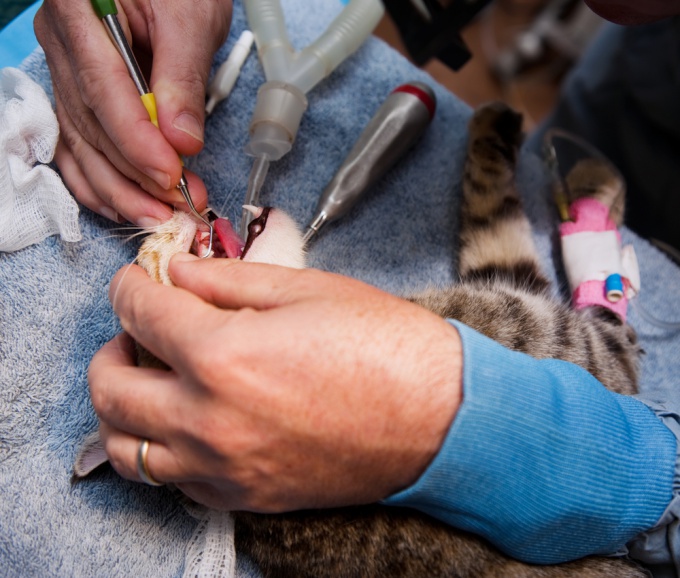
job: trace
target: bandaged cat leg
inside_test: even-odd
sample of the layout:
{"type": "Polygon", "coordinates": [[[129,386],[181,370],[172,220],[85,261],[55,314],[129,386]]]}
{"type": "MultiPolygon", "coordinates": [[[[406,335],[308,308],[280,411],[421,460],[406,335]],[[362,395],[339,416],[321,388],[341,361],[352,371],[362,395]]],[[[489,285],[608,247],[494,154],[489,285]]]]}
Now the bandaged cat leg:
{"type": "Polygon", "coordinates": [[[571,291],[574,307],[578,309],[590,306],[599,305],[610,309],[625,321],[626,317],[628,299],[636,294],[640,285],[637,261],[632,246],[621,247],[621,239],[619,231],[609,216],[610,209],[603,203],[593,198],[584,197],[576,200],[570,206],[570,216],[572,221],[564,222],[560,226],[563,260],[571,291]]]}

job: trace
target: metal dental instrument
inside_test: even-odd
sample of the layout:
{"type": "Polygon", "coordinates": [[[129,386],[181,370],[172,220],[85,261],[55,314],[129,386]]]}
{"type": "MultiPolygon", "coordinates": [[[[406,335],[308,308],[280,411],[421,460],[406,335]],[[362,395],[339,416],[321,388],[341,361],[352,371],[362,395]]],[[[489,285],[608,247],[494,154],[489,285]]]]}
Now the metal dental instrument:
{"type": "MultiPolygon", "coordinates": [[[[117,18],[118,11],[114,0],[90,0],[97,15],[104,23],[113,41],[124,61],[130,75],[140,95],[142,102],[148,113],[151,122],[158,128],[158,121],[156,104],[154,94],[151,92],[117,18]]],[[[191,211],[195,216],[209,227],[209,242],[208,249],[204,257],[210,256],[212,251],[214,231],[212,223],[198,212],[195,207],[188,188],[188,184],[183,172],[177,186],[191,211]]]]}
{"type": "MultiPolygon", "coordinates": [[[[351,0],[320,37],[314,43],[296,53],[288,40],[282,8],[279,0],[244,0],[247,19],[256,41],[259,57],[264,70],[266,81],[259,89],[255,108],[250,125],[250,139],[245,148],[245,153],[255,158],[251,171],[245,201],[245,205],[256,205],[271,161],[277,161],[291,150],[302,117],[307,107],[306,94],[358,48],[371,33],[384,14],[384,8],[381,0],[351,0]]],[[[240,232],[245,237],[252,214],[243,209],[240,232]]]]}
{"type": "Polygon", "coordinates": [[[369,122],[345,160],[323,192],[313,217],[307,227],[304,237],[305,242],[309,240],[326,224],[344,216],[365,192],[396,163],[407,150],[421,137],[433,118],[436,106],[436,97],[431,88],[422,82],[411,82],[394,89],[369,122]]]}

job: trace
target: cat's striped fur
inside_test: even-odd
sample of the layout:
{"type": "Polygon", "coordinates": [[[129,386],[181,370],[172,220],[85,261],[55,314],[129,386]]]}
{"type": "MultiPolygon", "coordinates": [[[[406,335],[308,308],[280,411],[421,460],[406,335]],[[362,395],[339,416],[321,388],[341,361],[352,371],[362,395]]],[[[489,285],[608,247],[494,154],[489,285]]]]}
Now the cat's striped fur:
{"type": "MultiPolygon", "coordinates": [[[[432,290],[412,299],[443,317],[457,319],[510,348],[524,352],[538,358],[560,358],[584,367],[610,389],[625,394],[636,393],[640,350],[633,330],[609,310],[598,306],[575,312],[568,304],[557,299],[548,279],[543,274],[533,242],[530,224],[523,211],[514,185],[515,159],[520,141],[521,117],[503,105],[497,104],[479,109],[470,123],[470,138],[464,173],[459,254],[460,283],[449,288],[432,290]]],[[[623,218],[624,190],[617,176],[602,162],[590,160],[575,167],[568,177],[569,188],[576,197],[591,196],[612,207],[610,215],[619,226],[623,218]]]]}

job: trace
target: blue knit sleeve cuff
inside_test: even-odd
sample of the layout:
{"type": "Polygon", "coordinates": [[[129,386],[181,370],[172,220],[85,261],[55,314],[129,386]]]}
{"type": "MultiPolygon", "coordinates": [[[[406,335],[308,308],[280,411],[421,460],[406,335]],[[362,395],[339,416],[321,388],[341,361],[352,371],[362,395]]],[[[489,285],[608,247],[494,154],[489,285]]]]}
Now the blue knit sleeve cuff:
{"type": "Polygon", "coordinates": [[[536,359],[505,348],[459,322],[451,321],[461,336],[463,347],[463,401],[437,456],[414,485],[384,500],[385,504],[415,508],[456,527],[481,535],[511,556],[531,563],[557,563],[596,553],[614,553],[636,535],[655,524],[671,500],[676,450],[675,437],[645,404],[633,398],[611,393],[582,368],[563,361],[536,359]]]}

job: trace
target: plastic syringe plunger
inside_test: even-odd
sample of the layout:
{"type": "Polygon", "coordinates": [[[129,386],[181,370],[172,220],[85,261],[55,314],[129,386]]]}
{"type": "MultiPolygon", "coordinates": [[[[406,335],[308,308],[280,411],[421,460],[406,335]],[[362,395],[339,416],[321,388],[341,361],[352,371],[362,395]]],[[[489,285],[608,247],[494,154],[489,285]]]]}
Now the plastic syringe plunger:
{"type": "Polygon", "coordinates": [[[430,123],[434,115],[436,106],[436,98],[432,89],[422,82],[411,82],[394,89],[369,122],[337,172],[322,194],[313,217],[306,229],[305,240],[312,238],[324,225],[345,215],[368,189],[391,168],[422,135],[430,123]]]}

